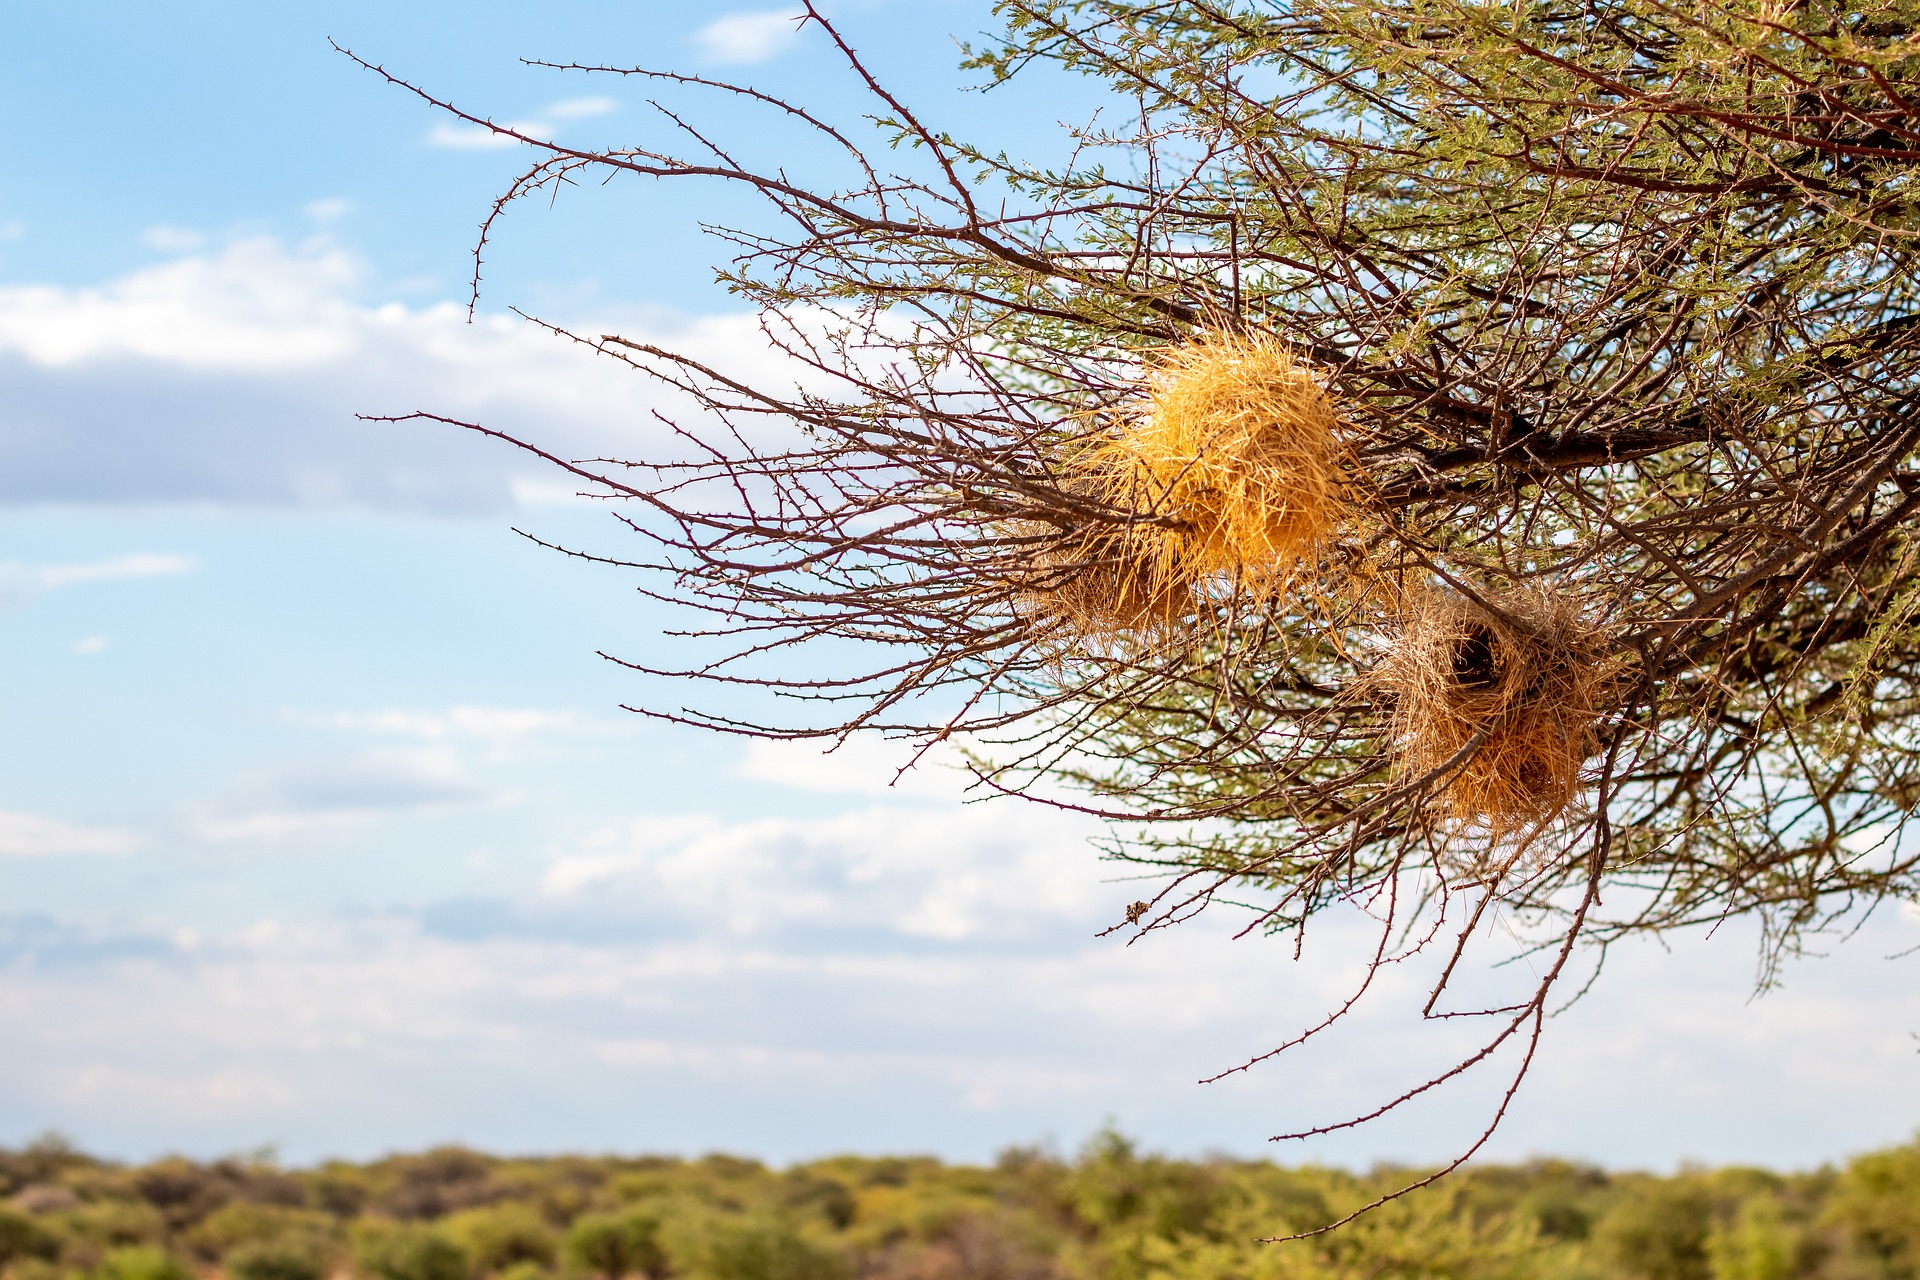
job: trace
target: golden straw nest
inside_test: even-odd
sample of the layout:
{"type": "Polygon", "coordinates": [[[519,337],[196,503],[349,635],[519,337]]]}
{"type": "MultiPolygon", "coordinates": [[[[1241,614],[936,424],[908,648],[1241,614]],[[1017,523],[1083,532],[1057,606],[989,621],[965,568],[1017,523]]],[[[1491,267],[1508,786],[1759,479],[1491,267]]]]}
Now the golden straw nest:
{"type": "Polygon", "coordinates": [[[1480,739],[1465,759],[1433,783],[1435,808],[1454,820],[1486,826],[1496,836],[1541,826],[1562,811],[1577,795],[1583,763],[1597,748],[1594,724],[1605,707],[1616,675],[1601,633],[1582,620],[1576,605],[1546,592],[1514,592],[1488,596],[1490,608],[1458,595],[1434,592],[1416,597],[1378,678],[1394,696],[1392,731],[1401,751],[1403,775],[1417,779],[1441,769],[1480,739]]]}
{"type": "Polygon", "coordinates": [[[1023,602],[1031,613],[1077,639],[1107,647],[1127,636],[1164,639],[1197,609],[1191,585],[1161,575],[1129,528],[1101,526],[1061,538],[1037,555],[1024,580],[1023,602]]]}
{"type": "Polygon", "coordinates": [[[1121,515],[1046,557],[1046,584],[1033,593],[1039,610],[1097,638],[1119,630],[1163,630],[1196,611],[1209,587],[1267,598],[1285,587],[1299,565],[1316,560],[1345,515],[1338,416],[1333,402],[1285,344],[1269,335],[1215,330],[1150,355],[1139,410],[1118,420],[1066,463],[1068,489],[1121,515]]]}

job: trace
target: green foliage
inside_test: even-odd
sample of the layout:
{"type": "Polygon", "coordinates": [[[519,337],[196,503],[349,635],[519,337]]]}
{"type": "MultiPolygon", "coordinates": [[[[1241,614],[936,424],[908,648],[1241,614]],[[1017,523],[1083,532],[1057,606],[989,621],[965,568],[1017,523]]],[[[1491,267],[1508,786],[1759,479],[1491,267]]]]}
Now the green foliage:
{"type": "Polygon", "coordinates": [[[31,1215],[0,1204],[0,1268],[17,1259],[32,1258],[50,1259],[58,1255],[59,1240],[56,1234],[44,1226],[31,1215]]]}
{"type": "Polygon", "coordinates": [[[1107,1131],[1088,1143],[1072,1180],[1070,1193],[1078,1218],[1098,1231],[1111,1232],[1117,1229],[1169,1238],[1204,1233],[1223,1187],[1209,1166],[1139,1157],[1127,1139],[1107,1131]]]}
{"type": "Polygon", "coordinates": [[[217,1257],[228,1280],[325,1280],[340,1249],[339,1228],[331,1215],[316,1210],[247,1203],[231,1203],[211,1213],[188,1236],[201,1257],[217,1257]]]}
{"type": "Polygon", "coordinates": [[[1777,1199],[1770,1196],[1756,1196],[1739,1204],[1732,1221],[1716,1228],[1707,1244],[1713,1280],[1783,1280],[1812,1273],[1820,1251],[1817,1243],[1802,1225],[1790,1222],[1777,1199]]]}
{"type": "Polygon", "coordinates": [[[221,1257],[242,1244],[273,1243],[288,1240],[326,1242],[337,1236],[337,1226],[333,1218],[324,1212],[283,1206],[237,1202],[226,1205],[210,1214],[185,1235],[199,1255],[206,1257],[221,1257]]]}
{"type": "Polygon", "coordinates": [[[783,1219],[764,1219],[719,1225],[711,1234],[700,1260],[700,1273],[708,1280],[843,1280],[849,1270],[843,1258],[833,1251],[813,1244],[783,1219]]]}
{"type": "Polygon", "coordinates": [[[61,1230],[66,1237],[96,1245],[103,1249],[142,1244],[156,1244],[167,1238],[168,1232],[164,1216],[157,1208],[143,1200],[114,1194],[90,1200],[69,1211],[47,1215],[46,1221],[61,1230]]]}
{"type": "Polygon", "coordinates": [[[472,1155],[455,1179],[441,1154],[273,1174],[300,1189],[307,1205],[255,1202],[217,1166],[171,1161],[136,1169],[74,1160],[47,1189],[85,1188],[87,1199],[40,1194],[0,1207],[0,1280],[332,1280],[349,1258],[357,1280],[1145,1280],[1915,1280],[1920,1251],[1920,1142],[1862,1156],[1835,1170],[1785,1176],[1752,1169],[1690,1170],[1669,1178],[1553,1161],[1480,1166],[1388,1205],[1332,1234],[1278,1246],[1260,1240],[1321,1227],[1408,1180],[1405,1168],[1361,1173],[1225,1159],[1179,1160],[1144,1152],[1118,1134],[1101,1133],[1070,1160],[1031,1150],[1008,1151],[993,1167],[950,1166],[929,1158],[831,1158],[782,1170],[736,1159],[496,1159],[472,1155]],[[422,1186],[486,1187],[492,1201],[427,1220],[372,1213],[340,1215],[318,1207],[342,1187],[363,1187],[368,1206],[416,1195],[422,1186]],[[227,1186],[233,1197],[187,1226],[167,1225],[181,1187],[227,1186]]]}
{"type": "Polygon", "coordinates": [[[531,1263],[541,1270],[551,1266],[556,1256],[554,1232],[540,1212],[527,1204],[510,1202],[484,1208],[468,1210],[449,1216],[442,1225],[448,1236],[464,1247],[481,1275],[502,1273],[518,1264],[531,1263]]]}
{"type": "Polygon", "coordinates": [[[356,1224],[352,1238],[354,1264],[366,1280],[473,1280],[474,1270],[472,1260],[464,1248],[435,1227],[375,1219],[356,1224]]]}
{"type": "Polygon", "coordinates": [[[782,1194],[783,1203],[788,1209],[805,1214],[816,1214],[834,1229],[843,1229],[851,1223],[857,1210],[857,1202],[852,1192],[843,1182],[831,1177],[824,1177],[802,1170],[797,1170],[788,1175],[782,1194]]]}
{"type": "Polygon", "coordinates": [[[565,1240],[568,1259],[581,1269],[608,1280],[621,1280],[628,1276],[663,1277],[668,1273],[667,1256],[660,1240],[660,1230],[658,1220],[640,1212],[629,1211],[618,1213],[590,1215],[577,1220],[571,1227],[565,1240]]]}
{"type": "Polygon", "coordinates": [[[494,1177],[496,1161],[460,1147],[443,1147],[417,1155],[391,1157],[372,1168],[376,1190],[369,1204],[374,1210],[399,1219],[431,1219],[465,1208],[494,1202],[506,1193],[494,1177]]]}
{"type": "Polygon", "coordinates": [[[222,1271],[229,1280],[324,1280],[328,1274],[329,1252],[316,1241],[297,1238],[255,1240],[238,1245],[222,1258],[222,1271]]]}
{"type": "Polygon", "coordinates": [[[1920,1275],[1920,1138],[1908,1145],[1863,1156],[1852,1162],[1841,1178],[1830,1205],[1831,1218],[1846,1229],[1856,1252],[1872,1262],[1875,1274],[1902,1280],[1920,1275]]]}
{"type": "Polygon", "coordinates": [[[227,1205],[237,1203],[260,1206],[298,1207],[307,1203],[307,1192],[300,1182],[263,1160],[226,1159],[204,1165],[175,1156],[145,1166],[132,1176],[139,1197],[162,1212],[171,1230],[190,1229],[227,1205]]]}
{"type": "Polygon", "coordinates": [[[90,1280],[194,1280],[193,1273],[177,1258],[166,1250],[154,1246],[137,1245],[112,1249],[92,1272],[90,1280]]]}
{"type": "Polygon", "coordinates": [[[1705,1191],[1689,1177],[1675,1180],[1638,1180],[1597,1225],[1594,1239],[1602,1255],[1615,1263],[1624,1274],[1652,1280],[1708,1280],[1707,1240],[1713,1226],[1712,1205],[1705,1191]]]}
{"type": "Polygon", "coordinates": [[[59,1185],[67,1175],[95,1166],[98,1162],[78,1151],[60,1134],[46,1134],[23,1148],[10,1151],[0,1150],[0,1196],[12,1197],[29,1187],[59,1185]]]}

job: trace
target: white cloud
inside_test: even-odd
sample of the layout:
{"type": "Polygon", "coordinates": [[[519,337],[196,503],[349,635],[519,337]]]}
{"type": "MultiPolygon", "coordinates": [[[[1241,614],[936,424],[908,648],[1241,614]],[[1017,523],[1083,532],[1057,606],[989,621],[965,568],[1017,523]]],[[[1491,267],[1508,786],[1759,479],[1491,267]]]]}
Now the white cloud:
{"type": "Polygon", "coordinates": [[[728,14],[709,22],[694,33],[693,38],[703,57],[712,62],[726,64],[748,64],[768,61],[784,53],[797,42],[802,11],[790,9],[775,9],[728,14]]]}
{"type": "MultiPolygon", "coordinates": [[[[562,100],[550,104],[533,120],[497,122],[501,127],[528,138],[553,139],[561,130],[556,122],[596,117],[616,111],[618,104],[614,99],[604,96],[590,96],[562,100]]],[[[482,125],[460,123],[448,120],[435,123],[426,136],[426,144],[439,148],[457,150],[491,150],[506,149],[522,145],[519,140],[482,125]]]]}
{"type": "Polygon", "coordinates": [[[491,797],[469,779],[459,755],[444,748],[368,751],[352,758],[291,761],[256,769],[194,815],[193,832],[211,842],[273,842],[363,824],[398,815],[479,803],[491,797]]]}
{"type": "Polygon", "coordinates": [[[0,243],[21,239],[26,235],[26,229],[25,224],[17,220],[0,222],[0,243]]]}
{"type": "Polygon", "coordinates": [[[199,565],[192,557],[168,553],[137,553],[98,561],[36,566],[12,562],[0,562],[0,609],[17,606],[45,592],[71,586],[121,580],[185,575],[194,572],[199,565]]]}
{"type": "Polygon", "coordinates": [[[0,811],[0,856],[25,857],[44,857],[68,855],[110,855],[131,853],[139,846],[138,838],[132,834],[116,830],[78,826],[36,815],[14,811],[0,811]]]}
{"type": "Polygon", "coordinates": [[[315,367],[338,359],[354,347],[356,309],[344,296],[358,275],[355,262],[339,249],[292,255],[274,240],[254,239],[231,245],[212,255],[182,259],[141,270],[97,289],[25,284],[0,288],[0,353],[16,354],[37,365],[57,368],[133,356],[195,370],[282,370],[315,367]]]}
{"type": "MultiPolygon", "coordinates": [[[[428,145],[445,149],[464,150],[484,150],[505,149],[523,145],[516,139],[483,126],[444,122],[433,125],[426,138],[428,145]]],[[[501,122],[502,127],[528,137],[541,138],[549,136],[552,131],[551,126],[541,121],[510,122],[501,122]]]]}
{"type": "Polygon", "coordinates": [[[556,858],[542,880],[542,892],[554,900],[626,901],[672,919],[696,920],[736,936],[770,935],[790,930],[856,931],[949,941],[1035,933],[1063,926],[1091,933],[1117,905],[1117,891],[1098,882],[1097,863],[1086,845],[1092,824],[1071,815],[1009,800],[953,810],[881,808],[817,819],[772,819],[728,824],[710,815],[652,816],[598,831],[578,850],[556,858]]]}
{"type": "Polygon", "coordinates": [[[206,238],[203,233],[190,229],[164,225],[149,228],[142,232],[140,240],[146,246],[170,253],[183,253],[193,251],[205,246],[206,238]]]}
{"type": "MultiPolygon", "coordinates": [[[[687,406],[631,370],[514,317],[485,314],[469,325],[464,306],[362,302],[363,274],[356,258],[319,240],[293,250],[273,239],[255,238],[156,265],[92,287],[23,284],[0,287],[0,493],[0,502],[136,502],[173,501],[466,512],[507,510],[524,483],[552,483],[552,470],[509,448],[436,424],[365,423],[354,415],[428,410],[534,436],[565,455],[642,454],[665,437],[650,411],[684,414],[687,406]]],[[[778,370],[750,315],[691,320],[634,311],[565,318],[592,335],[611,330],[670,347],[754,381],[778,370]]]]}
{"type": "Polygon", "coordinates": [[[350,200],[343,197],[329,197],[311,201],[303,207],[303,213],[312,220],[323,224],[334,222],[352,212],[356,205],[350,200]]]}
{"type": "Polygon", "coordinates": [[[632,732],[634,726],[574,712],[529,708],[507,708],[472,705],[458,705],[434,711],[394,708],[324,713],[285,711],[281,718],[291,725],[387,738],[410,738],[434,743],[469,744],[481,748],[481,757],[494,763],[548,750],[556,740],[602,739],[632,732]]]}
{"type": "Polygon", "coordinates": [[[199,565],[192,557],[168,553],[137,553],[101,561],[45,566],[34,568],[10,564],[0,565],[0,577],[19,572],[40,589],[51,589],[79,584],[160,576],[177,576],[194,572],[199,565]]]}
{"type": "Polygon", "coordinates": [[[829,742],[806,740],[750,740],[737,771],[742,778],[815,793],[956,798],[972,779],[958,750],[944,743],[922,753],[915,745],[862,733],[835,747],[829,742]]]}
{"type": "Polygon", "coordinates": [[[1015,1094],[1031,1099],[1068,1096],[1122,1083],[1112,1062],[1078,1067],[1035,1063],[1010,1054],[894,1052],[824,1048],[796,1049],[762,1044],[630,1039],[606,1041],[595,1048],[595,1056],[609,1064],[650,1069],[680,1069],[712,1074],[784,1072],[856,1072],[863,1075],[908,1073],[943,1077],[977,1110],[994,1110],[1015,1094]]]}
{"type": "Polygon", "coordinates": [[[82,638],[75,644],[75,653],[81,655],[91,655],[103,652],[110,646],[110,639],[104,635],[93,635],[82,638]]]}
{"type": "MultiPolygon", "coordinates": [[[[181,939],[164,932],[126,937],[1,917],[0,1021],[16,1031],[0,1061],[0,1119],[79,1129],[124,1149],[237,1146],[271,1133],[295,1160],[419,1145],[453,1134],[483,1146],[743,1151],[782,1161],[837,1150],[930,1150],[978,1159],[1001,1143],[1083,1135],[1107,1117],[1156,1145],[1364,1164],[1379,1157],[1423,1162],[1457,1150],[1486,1113],[1470,1079],[1392,1129],[1372,1127],[1317,1147],[1265,1148],[1264,1135],[1366,1103],[1445,1052],[1461,1025],[1421,1023],[1422,983],[1387,974],[1389,1011],[1370,1006],[1338,1043],[1205,1088],[1192,1082],[1321,1014],[1340,974],[1287,962],[1284,941],[1231,942],[1194,927],[1132,947],[1070,936],[1046,952],[1005,943],[968,950],[905,947],[892,937],[839,929],[799,947],[770,940],[666,936],[640,924],[612,933],[450,940],[391,915],[303,924],[274,917],[181,939]]],[[[1832,961],[1803,965],[1797,987],[1749,1006],[1740,989],[1750,958],[1743,939],[1626,948],[1598,1003],[1581,1004],[1550,1027],[1541,1063],[1496,1144],[1495,1159],[1550,1152],[1626,1165],[1667,1164],[1686,1156],[1800,1166],[1902,1138],[1920,1116],[1912,1081],[1912,972],[1877,962],[1890,938],[1877,930],[1832,961]]],[[[1315,949],[1363,940],[1338,917],[1327,921],[1315,949]]]]}
{"type": "Polygon", "coordinates": [[[497,741],[544,733],[580,732],[587,727],[583,717],[574,712],[461,705],[437,712],[390,709],[359,712],[336,712],[318,716],[291,714],[289,720],[350,732],[403,735],[434,739],[460,737],[497,741]]]}
{"type": "Polygon", "coordinates": [[[542,118],[559,119],[572,119],[596,117],[614,112],[618,105],[614,99],[604,96],[590,96],[563,100],[549,105],[541,112],[542,118]]]}

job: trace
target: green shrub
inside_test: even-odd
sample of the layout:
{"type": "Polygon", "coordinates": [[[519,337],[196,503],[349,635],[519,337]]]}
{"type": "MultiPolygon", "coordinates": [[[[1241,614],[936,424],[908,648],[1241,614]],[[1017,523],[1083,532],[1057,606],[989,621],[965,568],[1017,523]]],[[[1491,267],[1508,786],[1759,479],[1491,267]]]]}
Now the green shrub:
{"type": "Polygon", "coordinates": [[[112,1249],[92,1272],[92,1280],[196,1280],[190,1269],[165,1249],[149,1245],[134,1245],[112,1249]]]}
{"type": "Polygon", "coordinates": [[[295,1242],[302,1248],[331,1255],[338,1229],[331,1215],[321,1211],[234,1201],[207,1215],[186,1237],[201,1256],[208,1259],[225,1258],[243,1244],[295,1242]]]}
{"type": "Polygon", "coordinates": [[[843,1230],[851,1224],[857,1213],[857,1200],[850,1189],[839,1179],[820,1176],[807,1171],[795,1170],[786,1175],[781,1191],[783,1206],[792,1211],[817,1214],[835,1230],[843,1230]]]}
{"type": "Polygon", "coordinates": [[[59,1238],[30,1215],[0,1204],[0,1267],[7,1266],[17,1260],[35,1258],[50,1260],[59,1254],[59,1238]]]}
{"type": "Polygon", "coordinates": [[[276,1239],[251,1240],[237,1245],[222,1257],[222,1268],[228,1280],[325,1280],[329,1272],[332,1251],[324,1241],[308,1237],[288,1236],[276,1239]]]}
{"type": "Polygon", "coordinates": [[[528,1205],[509,1203],[491,1207],[467,1210],[451,1216],[442,1222],[441,1229],[465,1248],[476,1270],[482,1274],[501,1273],[519,1263],[532,1263],[543,1269],[552,1266],[556,1252],[554,1233],[540,1214],[528,1205]]]}
{"type": "Polygon", "coordinates": [[[116,1199],[89,1202],[69,1212],[48,1215],[44,1220],[67,1236],[95,1243],[105,1249],[135,1245],[158,1245],[167,1239],[167,1223],[159,1211],[143,1201],[116,1199]]]}
{"type": "Polygon", "coordinates": [[[566,1235],[567,1259],[577,1267],[608,1280],[620,1280],[628,1276],[643,1276],[658,1280],[670,1273],[668,1258],[660,1240],[658,1220],[648,1215],[630,1211],[619,1213],[588,1215],[576,1220],[566,1235]]]}
{"type": "Polygon", "coordinates": [[[371,1197],[368,1170],[338,1160],[330,1161],[305,1176],[304,1181],[309,1201],[340,1219],[351,1219],[360,1213],[371,1197]]]}
{"type": "Polygon", "coordinates": [[[54,1261],[37,1257],[18,1258],[0,1269],[0,1275],[4,1275],[5,1280],[63,1280],[69,1273],[64,1272],[54,1261]]]}
{"type": "Polygon", "coordinates": [[[466,1250],[440,1230],[430,1227],[373,1220],[356,1224],[353,1240],[353,1257],[357,1269],[370,1280],[473,1280],[474,1268],[466,1250]]]}
{"type": "Polygon", "coordinates": [[[1213,1170],[1201,1164],[1138,1155],[1130,1141],[1109,1130],[1098,1135],[1087,1144],[1071,1177],[1071,1193],[1075,1214],[1087,1224],[1103,1231],[1119,1229],[1167,1237],[1203,1232],[1215,1210],[1220,1191],[1213,1170]]]}
{"type": "Polygon", "coordinates": [[[398,1219],[435,1219],[459,1210],[491,1203],[502,1198],[507,1189],[494,1182],[494,1159],[460,1147],[443,1147],[415,1155],[392,1156],[373,1167],[392,1183],[372,1201],[374,1209],[398,1219]]]}
{"type": "Polygon", "coordinates": [[[1597,1224],[1594,1230],[1595,1243],[1624,1273],[1649,1280],[1706,1280],[1710,1273],[1707,1245],[1713,1226],[1713,1202],[1704,1189],[1685,1179],[1648,1180],[1632,1187],[1597,1224]]]}
{"type": "Polygon", "coordinates": [[[1775,1198],[1762,1194],[1740,1203],[1732,1221],[1715,1230],[1708,1241],[1708,1252],[1714,1280],[1787,1280],[1811,1273],[1817,1252],[1807,1231],[1786,1221],[1775,1198]]]}
{"type": "Polygon", "coordinates": [[[1880,1274],[1896,1280],[1911,1280],[1920,1274],[1920,1139],[1907,1145],[1862,1156],[1850,1162],[1837,1184],[1829,1209],[1829,1217],[1846,1229],[1858,1255],[1880,1274]]]}
{"type": "Polygon", "coordinates": [[[770,1221],[719,1227],[708,1240],[703,1269],[709,1280],[842,1280],[848,1269],[840,1255],[818,1248],[785,1223],[770,1221]]]}

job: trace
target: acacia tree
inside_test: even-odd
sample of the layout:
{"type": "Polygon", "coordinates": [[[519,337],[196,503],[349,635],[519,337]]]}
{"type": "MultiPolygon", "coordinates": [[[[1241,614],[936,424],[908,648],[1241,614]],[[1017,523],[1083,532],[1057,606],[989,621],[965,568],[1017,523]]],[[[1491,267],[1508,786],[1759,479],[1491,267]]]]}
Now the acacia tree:
{"type": "Polygon", "coordinates": [[[1811,938],[1920,889],[1904,828],[1919,791],[1920,328],[1913,247],[1920,230],[1920,4],[1776,0],[1589,0],[1557,7],[1510,0],[1002,0],[1003,34],[969,52],[986,85],[1051,74],[1094,82],[1126,111],[1068,132],[1069,158],[1047,166],[976,147],[918,116],[809,4],[869,108],[853,122],[723,81],[624,66],[565,67],[737,98],[823,144],[816,178],[747,162],[684,107],[662,113],[663,143],[577,150],[428,101],[527,146],[533,162],[493,206],[480,245],[515,201],[596,175],[721,182],[761,196],[771,218],[718,233],[734,254],[720,276],[804,377],[761,385],[621,335],[571,335],[693,397],[675,456],[569,461],[514,439],[626,507],[651,592],[707,614],[699,634],[725,654],[667,677],[774,692],[796,710],[780,724],[656,706],[648,712],[733,733],[836,737],[864,730],[977,744],[981,786],[1094,811],[1113,822],[1113,854],[1161,877],[1118,927],[1148,933],[1230,900],[1255,929],[1300,937],[1316,912],[1357,901],[1379,922],[1374,962],[1350,999],[1284,1049],[1343,1018],[1386,963],[1429,946],[1444,952],[1433,1017],[1490,911],[1524,923],[1541,957],[1532,991],[1484,1016],[1487,1035],[1451,1070],[1317,1134],[1379,1117],[1509,1048],[1510,1085],[1470,1157],[1498,1123],[1582,949],[1735,916],[1763,925],[1763,980],[1811,938]],[[1087,483],[1087,465],[1153,400],[1156,369],[1207,342],[1285,348],[1336,406],[1341,501],[1335,529],[1280,580],[1216,569],[1144,582],[1158,605],[1075,622],[1072,587],[1139,579],[1142,540],[1194,531],[1184,499],[1087,483]],[[1532,805],[1502,806],[1480,785],[1501,768],[1535,779],[1532,805]]]}

